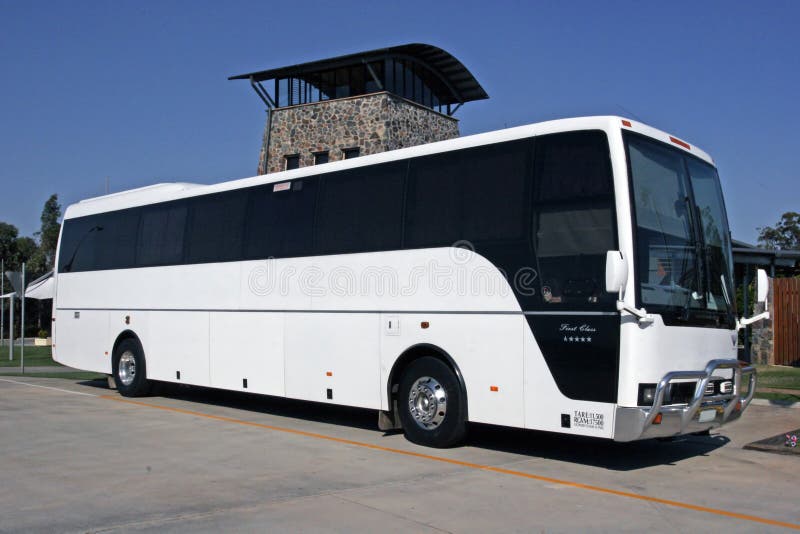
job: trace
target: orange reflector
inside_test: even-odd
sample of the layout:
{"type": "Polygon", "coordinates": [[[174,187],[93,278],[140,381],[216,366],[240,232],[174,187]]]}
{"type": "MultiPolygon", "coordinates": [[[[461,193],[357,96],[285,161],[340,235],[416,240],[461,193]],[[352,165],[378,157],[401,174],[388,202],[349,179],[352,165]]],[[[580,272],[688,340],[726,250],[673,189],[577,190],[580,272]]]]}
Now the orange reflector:
{"type": "Polygon", "coordinates": [[[490,391],[493,392],[498,392],[499,390],[498,386],[490,386],[490,391]]]}
{"type": "Polygon", "coordinates": [[[741,410],[743,405],[743,401],[741,400],[739,400],[736,405],[735,410],[735,411],[739,411],[741,410]]]}
{"type": "Polygon", "coordinates": [[[630,127],[632,127],[632,123],[630,121],[626,120],[623,119],[622,122],[623,126],[630,127]]]}
{"type": "Polygon", "coordinates": [[[688,143],[674,137],[670,136],[670,140],[674,143],[685,148],[690,151],[691,147],[688,143]]]}
{"type": "Polygon", "coordinates": [[[332,376],[332,372],[331,371],[327,371],[326,374],[326,376],[330,377],[332,376]]]}
{"type": "Polygon", "coordinates": [[[107,356],[109,354],[108,351],[106,351],[103,353],[107,356]]]}
{"type": "Polygon", "coordinates": [[[660,413],[658,413],[655,417],[653,421],[653,424],[661,424],[662,420],[662,414],[660,413]]]}
{"type": "Polygon", "coordinates": [[[420,325],[422,329],[426,329],[429,328],[430,325],[428,321],[424,321],[420,323],[420,325]]]}

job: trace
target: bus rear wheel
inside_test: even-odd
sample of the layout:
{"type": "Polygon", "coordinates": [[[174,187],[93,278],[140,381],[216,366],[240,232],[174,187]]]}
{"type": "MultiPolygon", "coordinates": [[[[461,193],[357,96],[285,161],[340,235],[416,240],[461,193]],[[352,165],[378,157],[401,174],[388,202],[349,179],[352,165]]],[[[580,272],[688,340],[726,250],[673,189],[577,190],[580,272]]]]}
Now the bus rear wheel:
{"type": "Polygon", "coordinates": [[[398,407],[400,419],[406,436],[410,441],[427,446],[441,448],[453,446],[460,442],[466,436],[466,407],[460,384],[454,372],[442,361],[433,357],[423,357],[411,363],[402,375],[399,388],[398,407]]]}
{"type": "Polygon", "coordinates": [[[150,390],[150,383],[146,378],[146,365],[143,351],[140,343],[135,338],[126,338],[119,343],[114,353],[112,361],[112,372],[117,389],[121,395],[128,397],[138,397],[147,395],[150,390]]]}

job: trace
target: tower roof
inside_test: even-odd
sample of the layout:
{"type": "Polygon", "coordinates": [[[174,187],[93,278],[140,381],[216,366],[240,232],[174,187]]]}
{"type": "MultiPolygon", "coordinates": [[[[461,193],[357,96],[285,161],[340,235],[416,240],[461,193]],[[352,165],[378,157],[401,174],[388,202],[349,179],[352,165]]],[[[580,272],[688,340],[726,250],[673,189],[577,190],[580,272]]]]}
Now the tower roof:
{"type": "MultiPolygon", "coordinates": [[[[432,45],[416,43],[402,45],[351,54],[294,65],[231,76],[228,80],[249,79],[252,84],[272,80],[291,79],[301,80],[318,87],[326,82],[326,76],[340,69],[364,65],[368,69],[367,76],[372,78],[378,86],[392,90],[395,77],[394,68],[399,64],[401,69],[411,69],[415,76],[422,78],[426,87],[437,100],[439,105],[460,104],[471,101],[487,99],[488,95],[475,78],[463,64],[448,52],[432,45]],[[380,66],[380,72],[372,66],[380,66]],[[382,67],[391,63],[391,67],[382,67]],[[390,75],[388,68],[393,69],[390,75]]],[[[369,91],[359,87],[352,88],[348,96],[369,91]]],[[[349,77],[345,83],[351,83],[349,77]]]]}

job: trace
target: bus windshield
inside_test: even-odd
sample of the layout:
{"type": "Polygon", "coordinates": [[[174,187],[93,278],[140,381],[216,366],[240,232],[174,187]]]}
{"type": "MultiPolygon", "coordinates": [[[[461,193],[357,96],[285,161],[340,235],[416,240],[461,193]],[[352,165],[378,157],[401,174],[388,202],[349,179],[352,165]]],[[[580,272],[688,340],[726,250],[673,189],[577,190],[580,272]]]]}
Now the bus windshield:
{"type": "Polygon", "coordinates": [[[626,138],[631,175],[636,230],[637,266],[639,286],[639,300],[650,312],[661,313],[667,323],[681,322],[731,326],[733,319],[732,262],[730,236],[717,171],[713,166],[656,141],[628,134],[626,138]]]}

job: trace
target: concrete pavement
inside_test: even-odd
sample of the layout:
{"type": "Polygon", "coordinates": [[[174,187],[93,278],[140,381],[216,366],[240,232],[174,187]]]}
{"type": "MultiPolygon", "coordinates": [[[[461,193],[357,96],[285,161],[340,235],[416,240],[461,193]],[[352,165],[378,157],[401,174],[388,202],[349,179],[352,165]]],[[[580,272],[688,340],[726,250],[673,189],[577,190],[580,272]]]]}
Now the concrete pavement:
{"type": "Polygon", "coordinates": [[[671,442],[647,441],[626,444],[483,426],[474,427],[466,447],[447,450],[426,449],[407,442],[401,434],[385,435],[377,430],[375,412],[194,388],[166,387],[159,396],[130,401],[105,388],[104,382],[0,377],[0,531],[322,531],[447,531],[451,532],[615,530],[685,531],[689,530],[776,531],[800,525],[798,458],[741,449],[746,443],[800,426],[800,410],[752,405],[742,419],[710,437],[694,436],[671,442]]]}

